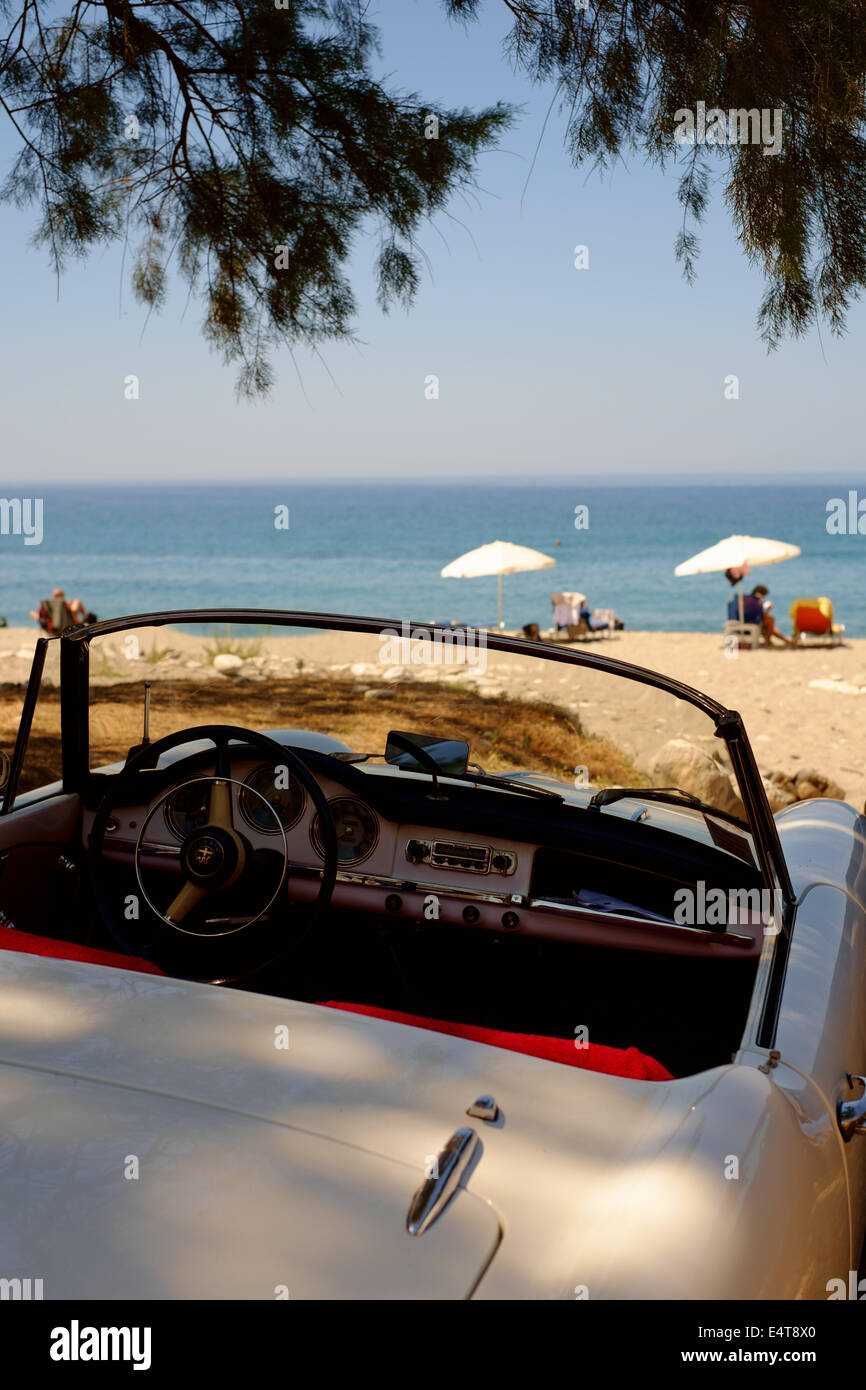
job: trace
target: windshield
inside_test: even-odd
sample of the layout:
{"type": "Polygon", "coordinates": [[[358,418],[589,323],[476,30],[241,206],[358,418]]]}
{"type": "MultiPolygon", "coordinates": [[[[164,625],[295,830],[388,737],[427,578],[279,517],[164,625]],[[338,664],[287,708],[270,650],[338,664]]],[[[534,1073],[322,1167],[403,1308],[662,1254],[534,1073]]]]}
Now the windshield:
{"type": "MultiPolygon", "coordinates": [[[[328,737],[332,753],[381,762],[391,731],[468,744],[469,774],[530,776],[586,793],[603,788],[678,788],[720,812],[742,816],[742,805],[722,740],[716,738],[712,721],[700,710],[667,692],[615,675],[547,659],[561,650],[553,643],[539,646],[534,657],[490,650],[483,631],[429,633],[408,627],[363,633],[249,623],[230,626],[207,623],[135,629],[94,637],[90,653],[90,762],[93,769],[123,759],[143,738],[147,703],[150,740],[203,724],[229,724],[259,730],[299,730],[328,737]]],[[[633,815],[634,806],[616,801],[609,810],[633,815]]]]}

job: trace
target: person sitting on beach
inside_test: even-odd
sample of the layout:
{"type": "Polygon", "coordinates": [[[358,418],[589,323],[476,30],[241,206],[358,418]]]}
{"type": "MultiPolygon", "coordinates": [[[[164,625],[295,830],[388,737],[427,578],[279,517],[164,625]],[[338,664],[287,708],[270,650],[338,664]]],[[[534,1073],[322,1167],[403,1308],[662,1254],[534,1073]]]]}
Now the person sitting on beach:
{"type": "MultiPolygon", "coordinates": [[[[765,600],[769,590],[767,586],[757,585],[743,600],[742,622],[760,625],[764,644],[770,646],[773,637],[778,638],[780,642],[786,645],[793,645],[793,641],[779,630],[771,613],[772,603],[765,600]]],[[[728,607],[729,617],[735,621],[740,619],[739,600],[736,595],[730,600],[728,607]]]]}
{"type": "Polygon", "coordinates": [[[89,614],[80,599],[67,600],[63,588],[54,588],[50,600],[41,601],[38,611],[31,610],[29,616],[39,623],[40,627],[50,634],[60,632],[70,625],[82,625],[87,622],[95,620],[95,615],[89,614]]]}

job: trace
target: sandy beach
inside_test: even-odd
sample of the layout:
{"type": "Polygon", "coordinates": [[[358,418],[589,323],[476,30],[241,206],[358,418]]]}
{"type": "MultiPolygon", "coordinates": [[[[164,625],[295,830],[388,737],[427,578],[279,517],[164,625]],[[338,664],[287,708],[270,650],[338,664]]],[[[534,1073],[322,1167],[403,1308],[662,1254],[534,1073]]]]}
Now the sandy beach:
{"type": "MultiPolygon", "coordinates": [[[[671,675],[743,713],[761,771],[793,774],[810,767],[839,785],[854,808],[863,810],[866,799],[866,639],[855,639],[838,648],[761,648],[727,656],[720,634],[625,631],[590,644],[595,651],[671,675]]],[[[693,736],[697,726],[680,703],[632,682],[593,677],[557,662],[530,663],[487,650],[484,668],[388,668],[376,663],[375,637],[334,633],[262,638],[233,674],[220,673],[202,652],[202,638],[163,628],[139,632],[140,658],[130,661],[119,647],[120,639],[102,639],[92,670],[97,683],[109,684],[119,679],[160,681],[179,677],[201,681],[265,680],[269,675],[320,674],[332,669],[359,681],[406,678],[407,673],[419,679],[464,678],[492,700],[502,693],[552,701],[579,715],[586,732],[606,736],[645,770],[664,741],[682,735],[693,736]],[[604,679],[605,702],[594,697],[598,681],[604,679]]],[[[0,629],[0,680],[5,686],[4,747],[8,743],[11,706],[20,704],[20,695],[8,688],[25,682],[37,636],[33,629],[0,629]]],[[[53,644],[46,677],[55,677],[57,643],[53,644]]],[[[715,743],[708,723],[701,729],[710,750],[715,743]]]]}

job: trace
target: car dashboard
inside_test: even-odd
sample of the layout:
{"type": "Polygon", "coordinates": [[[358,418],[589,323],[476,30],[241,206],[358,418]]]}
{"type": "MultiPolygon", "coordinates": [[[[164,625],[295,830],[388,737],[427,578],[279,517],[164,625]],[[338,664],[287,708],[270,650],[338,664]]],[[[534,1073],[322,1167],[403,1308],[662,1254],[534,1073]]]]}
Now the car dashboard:
{"type": "MultiPolygon", "coordinates": [[[[402,771],[376,763],[361,765],[306,748],[294,747],[313,772],[334,816],[339,861],[332,909],[502,933],[670,954],[758,955],[762,944],[761,923],[746,923],[721,929],[675,922],[672,907],[675,886],[704,880],[736,885],[758,881],[746,835],[734,854],[713,842],[714,823],[692,811],[655,804],[639,820],[625,801],[599,815],[559,783],[563,796],[546,797],[529,782],[525,793],[402,771]]],[[[312,902],[318,892],[323,862],[318,814],[300,780],[290,775],[281,784],[275,768],[252,749],[232,749],[231,788],[233,824],[253,850],[286,852],[287,870],[280,891],[294,901],[312,902]]],[[[208,778],[213,776],[213,750],[140,773],[140,800],[114,808],[106,828],[103,857],[132,868],[138,852],[142,870],[181,875],[181,846],[186,837],[207,823],[208,778]]],[[[85,811],[85,842],[94,818],[95,802],[85,811]]]]}

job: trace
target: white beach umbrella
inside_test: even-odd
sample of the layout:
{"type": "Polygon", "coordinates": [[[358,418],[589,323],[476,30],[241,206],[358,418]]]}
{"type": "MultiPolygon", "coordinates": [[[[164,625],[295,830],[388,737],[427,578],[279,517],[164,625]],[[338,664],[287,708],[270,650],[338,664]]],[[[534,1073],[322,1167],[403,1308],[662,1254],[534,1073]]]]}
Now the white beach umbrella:
{"type": "MultiPolygon", "coordinates": [[[[674,574],[679,577],[723,571],[733,568],[752,568],[781,562],[797,556],[801,553],[800,547],[772,539],[742,535],[732,535],[693,556],[675,568],[674,574]]],[[[740,621],[743,617],[742,588],[740,587],[739,597],[740,621]]]]}
{"type": "Polygon", "coordinates": [[[799,547],[771,539],[741,535],[732,535],[699,553],[676,567],[674,572],[677,577],[716,572],[723,572],[730,568],[739,568],[747,564],[749,568],[776,563],[798,556],[801,552],[799,547]]]}
{"type": "Polygon", "coordinates": [[[471,578],[494,575],[498,577],[498,622],[500,629],[504,626],[502,615],[502,576],[506,574],[544,569],[555,566],[556,560],[534,549],[498,540],[477,548],[459,557],[441,570],[441,578],[471,578]]]}

